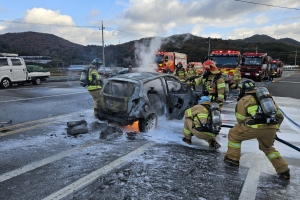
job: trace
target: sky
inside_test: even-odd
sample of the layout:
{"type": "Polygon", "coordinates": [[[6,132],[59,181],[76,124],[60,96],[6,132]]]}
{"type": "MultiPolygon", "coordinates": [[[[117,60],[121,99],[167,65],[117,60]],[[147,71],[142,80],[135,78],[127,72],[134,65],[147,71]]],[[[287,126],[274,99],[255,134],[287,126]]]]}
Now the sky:
{"type": "Polygon", "coordinates": [[[228,39],[241,39],[249,37],[256,34],[265,34],[277,39],[288,37],[300,41],[300,1],[296,0],[264,0],[263,3],[259,0],[251,0],[247,1],[239,0],[134,0],[90,0],[86,1],[78,0],[53,0],[49,1],[33,0],[19,1],[21,0],[11,0],[9,1],[0,1],[0,34],[22,32],[30,31],[53,34],[74,43],[84,45],[101,45],[104,40],[104,45],[111,45],[120,44],[139,39],[149,37],[167,37],[172,35],[189,33],[201,37],[206,37],[228,39]],[[102,38],[102,23],[103,25],[103,41],[102,38]]]}

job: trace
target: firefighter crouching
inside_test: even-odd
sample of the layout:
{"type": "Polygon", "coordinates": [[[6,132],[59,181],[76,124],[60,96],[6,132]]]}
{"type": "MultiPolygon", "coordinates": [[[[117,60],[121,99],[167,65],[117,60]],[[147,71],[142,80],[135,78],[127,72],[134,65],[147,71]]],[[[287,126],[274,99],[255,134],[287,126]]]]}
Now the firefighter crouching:
{"type": "Polygon", "coordinates": [[[210,111],[210,103],[211,105],[210,98],[207,96],[202,96],[200,100],[198,102],[199,104],[192,107],[186,110],[184,116],[184,125],[183,134],[184,136],[182,140],[186,143],[188,144],[192,144],[191,140],[193,135],[200,139],[202,139],[208,142],[210,148],[218,149],[222,146],[215,140],[216,134],[213,133],[208,130],[207,126],[211,125],[207,123],[211,122],[208,120],[210,111]]]}
{"type": "Polygon", "coordinates": [[[94,102],[94,114],[96,118],[97,116],[98,110],[97,103],[100,97],[101,83],[101,77],[99,73],[98,75],[98,70],[100,66],[102,63],[102,61],[97,58],[95,58],[90,65],[90,69],[88,74],[89,78],[89,86],[88,84],[87,89],[92,97],[94,102]]]}
{"type": "Polygon", "coordinates": [[[238,123],[234,127],[230,129],[228,136],[228,150],[223,160],[227,163],[239,166],[239,161],[241,154],[241,145],[243,141],[257,138],[259,145],[259,149],[264,152],[267,157],[272,164],[278,174],[280,174],[283,178],[288,179],[290,178],[289,168],[287,162],[282,158],[280,154],[273,146],[274,140],[276,133],[280,126],[284,118],[280,110],[276,104],[270,96],[270,100],[274,106],[274,115],[276,119],[273,123],[266,124],[266,122],[261,120],[262,118],[260,113],[261,107],[260,99],[256,96],[255,96],[257,88],[255,87],[255,83],[249,79],[243,79],[238,87],[239,91],[238,101],[236,107],[236,118],[238,123]]]}
{"type": "Polygon", "coordinates": [[[182,63],[180,62],[179,61],[176,67],[176,70],[174,72],[175,77],[179,79],[181,82],[185,82],[185,81],[187,77],[187,73],[185,69],[183,67],[182,63]]]}
{"type": "Polygon", "coordinates": [[[220,109],[222,108],[224,100],[225,90],[225,83],[224,79],[222,75],[219,71],[214,62],[210,60],[208,60],[203,63],[203,68],[206,70],[203,72],[203,76],[200,77],[195,79],[194,82],[195,85],[203,84],[204,86],[203,93],[208,92],[211,102],[217,102],[219,105],[220,109]]]}

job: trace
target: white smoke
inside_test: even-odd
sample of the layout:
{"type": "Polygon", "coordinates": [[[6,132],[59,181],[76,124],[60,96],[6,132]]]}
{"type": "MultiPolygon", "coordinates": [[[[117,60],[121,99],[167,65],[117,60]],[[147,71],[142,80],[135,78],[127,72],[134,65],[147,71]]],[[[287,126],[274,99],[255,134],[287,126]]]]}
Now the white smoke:
{"type": "Polygon", "coordinates": [[[157,37],[155,37],[150,40],[146,40],[142,43],[135,42],[135,52],[136,64],[138,71],[145,72],[155,72],[155,71],[157,67],[154,61],[155,57],[155,53],[160,50],[162,43],[163,45],[163,38],[157,37]]]}

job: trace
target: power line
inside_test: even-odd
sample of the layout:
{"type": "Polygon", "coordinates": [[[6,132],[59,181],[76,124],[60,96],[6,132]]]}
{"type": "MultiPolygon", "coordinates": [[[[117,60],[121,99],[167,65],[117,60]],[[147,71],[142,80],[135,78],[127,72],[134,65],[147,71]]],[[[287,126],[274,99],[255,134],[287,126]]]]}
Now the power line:
{"type": "Polygon", "coordinates": [[[261,5],[267,6],[280,8],[289,9],[296,10],[300,10],[300,9],[296,8],[292,8],[279,6],[272,5],[260,3],[253,2],[240,0],[234,0],[237,1],[247,3],[261,5]]]}

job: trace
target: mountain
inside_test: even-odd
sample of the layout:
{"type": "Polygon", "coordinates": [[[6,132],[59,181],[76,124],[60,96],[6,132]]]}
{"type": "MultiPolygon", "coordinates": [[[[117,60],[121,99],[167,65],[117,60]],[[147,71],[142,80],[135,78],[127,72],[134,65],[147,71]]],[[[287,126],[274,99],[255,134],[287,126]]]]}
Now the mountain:
{"type": "MultiPolygon", "coordinates": [[[[248,38],[235,40],[223,40],[220,38],[206,38],[195,36],[191,34],[180,34],[160,39],[164,40],[160,50],[186,53],[188,57],[188,62],[192,61],[196,62],[203,61],[204,57],[208,55],[208,40],[210,43],[210,50],[225,49],[238,50],[242,52],[252,51],[267,52],[271,57],[280,59],[284,62],[293,64],[295,59],[295,49],[300,47],[300,42],[289,38],[276,39],[266,35],[254,35],[248,38]]],[[[22,56],[50,56],[53,60],[49,65],[53,67],[59,65],[69,66],[71,64],[78,64],[89,63],[93,58],[97,57],[102,58],[102,46],[90,45],[85,46],[74,43],[59,37],[52,34],[32,32],[23,32],[19,33],[8,33],[0,35],[0,52],[7,53],[16,53],[22,56]]],[[[105,46],[105,59],[106,65],[112,65],[124,66],[133,65],[136,58],[135,52],[137,43],[149,46],[153,38],[142,38],[142,39],[116,45],[111,45],[105,46]]]]}

